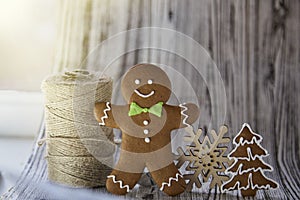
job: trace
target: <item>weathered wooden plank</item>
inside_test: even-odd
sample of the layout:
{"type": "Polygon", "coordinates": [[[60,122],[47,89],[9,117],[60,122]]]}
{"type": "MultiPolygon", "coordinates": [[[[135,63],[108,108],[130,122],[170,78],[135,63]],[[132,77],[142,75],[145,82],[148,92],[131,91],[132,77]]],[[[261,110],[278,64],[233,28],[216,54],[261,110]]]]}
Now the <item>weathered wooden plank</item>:
{"type": "MultiPolygon", "coordinates": [[[[100,1],[96,0],[68,0],[59,2],[60,23],[58,35],[58,43],[57,54],[55,61],[55,70],[72,69],[80,66],[95,71],[103,69],[103,64],[107,64],[107,59],[116,59],[110,65],[109,75],[113,74],[118,80],[129,67],[140,62],[148,62],[162,64],[170,66],[188,79],[196,92],[201,110],[201,115],[199,121],[199,127],[217,129],[219,122],[222,117],[218,109],[226,106],[227,113],[224,123],[228,125],[230,136],[234,136],[244,122],[250,123],[253,128],[265,138],[262,144],[268,150],[271,155],[264,160],[274,166],[274,172],[268,175],[280,183],[280,189],[268,191],[259,191],[257,199],[300,199],[299,147],[300,139],[299,133],[300,93],[300,38],[300,2],[296,0],[250,0],[246,1],[232,0],[225,1],[219,0],[192,0],[188,1],[172,0],[161,1],[157,0],[127,0],[123,1],[113,0],[100,1]],[[210,87],[218,84],[217,76],[213,73],[210,63],[206,63],[202,72],[202,77],[198,76],[191,63],[178,55],[162,49],[140,48],[147,46],[168,46],[170,50],[182,50],[195,61],[201,63],[206,59],[182,38],[178,38],[175,30],[192,38],[206,49],[216,64],[222,77],[226,92],[226,98],[219,96],[220,92],[218,88],[210,87]],[[142,27],[159,27],[174,30],[167,38],[157,31],[127,32],[125,39],[118,42],[114,49],[97,51],[81,64],[88,54],[94,50],[98,44],[123,31],[142,27]],[[117,58],[111,58],[112,52],[128,52],[117,58]],[[210,95],[217,96],[217,101],[213,102],[210,95]]],[[[35,148],[27,166],[17,185],[5,196],[13,199],[38,198],[51,198],[46,190],[36,187],[35,183],[43,183],[46,179],[46,164],[43,158],[44,148],[35,148]],[[29,182],[25,180],[34,180],[29,182]]],[[[127,195],[126,198],[192,199],[238,199],[237,192],[226,194],[219,194],[205,188],[193,193],[186,193],[174,198],[165,196],[155,188],[141,188],[127,195]]],[[[189,98],[184,86],[179,86],[178,90],[180,94],[189,98]]],[[[116,98],[115,102],[122,102],[121,98],[116,98]]],[[[98,193],[104,193],[103,189],[98,193]]]]}

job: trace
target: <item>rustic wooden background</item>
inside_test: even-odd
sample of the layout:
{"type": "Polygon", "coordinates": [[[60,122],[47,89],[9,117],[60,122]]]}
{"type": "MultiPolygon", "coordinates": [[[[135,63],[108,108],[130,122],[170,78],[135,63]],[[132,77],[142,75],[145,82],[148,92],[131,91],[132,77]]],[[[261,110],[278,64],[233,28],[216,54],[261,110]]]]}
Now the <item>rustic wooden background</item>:
{"type": "MultiPolygon", "coordinates": [[[[226,94],[226,98],[218,96],[216,102],[226,109],[226,117],[224,123],[228,125],[231,138],[236,134],[244,122],[249,123],[255,131],[261,134],[264,138],[262,145],[272,154],[264,160],[274,166],[274,172],[267,175],[278,181],[280,188],[276,190],[262,191],[257,194],[257,199],[300,199],[299,121],[300,105],[300,2],[296,0],[241,0],[189,0],[185,1],[177,0],[152,1],[140,0],[63,0],[58,2],[59,26],[56,55],[54,65],[54,71],[59,71],[81,67],[96,71],[102,69],[101,63],[110,56],[110,51],[101,51],[98,56],[86,56],[102,42],[114,35],[127,30],[144,27],[160,27],[175,30],[192,38],[206,49],[216,64],[224,83],[226,94]]],[[[213,102],[209,95],[218,93],[207,86],[201,78],[193,76],[191,64],[182,58],[162,51],[150,49],[138,49],[123,55],[110,65],[119,66],[112,73],[121,76],[127,68],[139,62],[163,63],[169,66],[173,66],[191,81],[192,85],[196,90],[201,111],[199,126],[205,129],[216,128],[222,124],[218,124],[212,119],[220,117],[220,110],[212,111],[215,106],[220,106],[213,102]]],[[[36,190],[35,185],[25,180],[29,179],[36,183],[46,180],[46,164],[43,158],[44,148],[35,148],[26,168],[18,183],[5,197],[16,199],[49,198],[40,190],[36,190]]],[[[129,34],[122,42],[111,51],[120,50],[125,51],[145,44],[160,43],[160,36],[151,33],[129,34]]],[[[238,199],[237,193],[225,194],[219,194],[209,191],[205,194],[195,193],[185,193],[173,199],[197,198],[208,199],[238,199]]],[[[142,190],[127,196],[129,198],[168,198],[155,190],[145,195],[142,190]]],[[[190,47],[182,41],[174,40],[170,45],[176,45],[187,52],[193,57],[197,58],[197,52],[192,52],[190,47]]],[[[215,74],[207,72],[211,85],[217,84],[215,74]]],[[[40,138],[45,132],[41,131],[40,138]]]]}

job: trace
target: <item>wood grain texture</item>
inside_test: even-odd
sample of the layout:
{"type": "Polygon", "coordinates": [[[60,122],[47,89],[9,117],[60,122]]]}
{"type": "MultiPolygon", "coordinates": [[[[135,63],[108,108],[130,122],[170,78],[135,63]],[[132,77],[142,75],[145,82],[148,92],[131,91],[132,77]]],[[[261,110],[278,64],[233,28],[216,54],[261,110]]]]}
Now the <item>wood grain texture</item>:
{"type": "MultiPolygon", "coordinates": [[[[299,137],[300,89],[300,2],[296,0],[249,0],[245,1],[233,0],[224,1],[220,0],[191,0],[187,1],[173,0],[160,1],[130,0],[121,1],[115,0],[98,1],[94,0],[66,0],[60,2],[60,27],[58,35],[58,48],[55,60],[55,71],[81,67],[93,70],[101,69],[101,64],[110,55],[110,51],[102,51],[97,58],[91,56],[82,65],[81,63],[86,57],[99,43],[120,32],[141,27],[161,27],[178,31],[192,38],[205,48],[215,62],[222,77],[226,91],[226,99],[218,99],[226,105],[226,118],[224,123],[228,125],[231,139],[236,134],[244,122],[249,123],[256,133],[260,133],[264,138],[262,144],[271,154],[264,160],[274,167],[274,172],[268,175],[278,182],[280,186],[278,190],[258,191],[257,199],[300,199],[300,174],[299,170],[300,162],[299,137]]],[[[220,125],[211,120],[213,114],[220,118],[218,111],[213,111],[213,108],[220,105],[213,104],[210,95],[218,92],[209,90],[207,84],[216,84],[216,78],[207,66],[204,76],[210,77],[209,83],[205,83],[201,78],[194,76],[191,64],[179,56],[158,49],[137,49],[122,56],[111,63],[112,68],[119,65],[118,70],[110,72],[120,76],[131,66],[140,62],[163,63],[173,67],[189,79],[197,94],[201,112],[199,124],[206,131],[211,128],[217,129],[220,125]]],[[[8,198],[21,199],[49,198],[40,190],[35,190],[34,184],[25,180],[31,179],[35,183],[46,181],[46,163],[43,157],[45,148],[35,148],[20,179],[14,188],[4,196],[8,198]]],[[[226,194],[217,194],[212,190],[208,190],[203,193],[186,193],[174,198],[166,197],[155,188],[141,188],[126,197],[165,199],[239,199],[237,192],[226,194]]],[[[136,34],[130,34],[111,51],[124,51],[140,46],[164,42],[159,34],[148,32],[136,34]]],[[[170,43],[170,48],[176,47],[184,50],[197,59],[197,52],[180,40],[175,40],[170,43]]],[[[184,95],[184,86],[182,90],[184,95]]],[[[42,131],[39,137],[43,135],[42,131]]]]}

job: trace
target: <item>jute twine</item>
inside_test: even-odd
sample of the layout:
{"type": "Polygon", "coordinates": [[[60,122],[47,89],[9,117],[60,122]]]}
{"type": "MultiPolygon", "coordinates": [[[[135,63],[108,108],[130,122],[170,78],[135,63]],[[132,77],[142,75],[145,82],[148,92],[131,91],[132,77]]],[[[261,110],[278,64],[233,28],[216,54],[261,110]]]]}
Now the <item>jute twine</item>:
{"type": "Polygon", "coordinates": [[[59,183],[75,187],[97,187],[105,185],[106,177],[110,174],[113,161],[114,146],[111,141],[113,140],[113,134],[112,129],[106,128],[100,128],[94,117],[93,111],[95,102],[99,101],[104,102],[111,100],[112,90],[112,80],[109,78],[98,78],[89,72],[76,70],[71,72],[66,72],[62,75],[57,75],[47,78],[42,84],[42,88],[45,98],[45,110],[46,138],[47,150],[46,157],[48,165],[48,176],[49,180],[59,183]]]}

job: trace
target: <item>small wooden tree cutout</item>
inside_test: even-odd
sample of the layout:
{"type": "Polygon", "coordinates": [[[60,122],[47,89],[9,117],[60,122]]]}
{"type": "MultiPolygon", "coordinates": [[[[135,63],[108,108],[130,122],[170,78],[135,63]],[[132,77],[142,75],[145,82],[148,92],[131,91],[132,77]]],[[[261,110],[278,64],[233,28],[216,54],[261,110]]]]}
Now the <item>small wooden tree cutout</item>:
{"type": "Polygon", "coordinates": [[[266,164],[262,159],[262,157],[268,156],[268,152],[264,148],[260,146],[260,142],[262,141],[262,137],[259,135],[253,132],[248,124],[244,124],[241,130],[235,138],[233,142],[236,147],[232,150],[228,156],[230,159],[234,159],[234,163],[225,171],[233,175],[231,179],[227,182],[222,185],[222,191],[241,190],[242,196],[255,196],[258,189],[262,189],[277,188],[278,184],[274,181],[268,178],[264,175],[264,171],[272,171],[273,169],[270,165],[266,164]]]}
{"type": "Polygon", "coordinates": [[[191,144],[186,146],[186,151],[179,147],[176,151],[179,153],[178,160],[176,167],[181,168],[187,161],[188,163],[185,169],[186,174],[183,174],[184,178],[188,181],[187,186],[187,191],[191,191],[194,184],[197,188],[201,188],[203,182],[207,182],[211,177],[210,189],[217,185],[220,189],[222,183],[230,179],[225,173],[226,166],[230,165],[231,161],[223,154],[226,152],[228,143],[230,142],[230,138],[224,137],[228,130],[226,126],[221,126],[218,135],[213,129],[210,133],[213,140],[211,141],[207,135],[201,140],[202,135],[202,131],[200,128],[195,134],[192,127],[187,127],[185,130],[189,135],[185,138],[187,142],[191,142],[191,144]]]}

